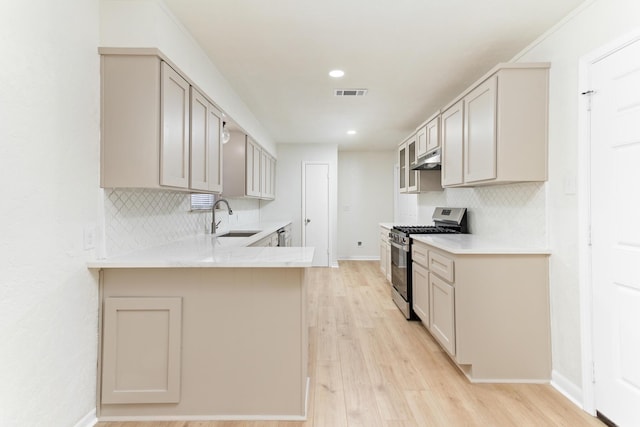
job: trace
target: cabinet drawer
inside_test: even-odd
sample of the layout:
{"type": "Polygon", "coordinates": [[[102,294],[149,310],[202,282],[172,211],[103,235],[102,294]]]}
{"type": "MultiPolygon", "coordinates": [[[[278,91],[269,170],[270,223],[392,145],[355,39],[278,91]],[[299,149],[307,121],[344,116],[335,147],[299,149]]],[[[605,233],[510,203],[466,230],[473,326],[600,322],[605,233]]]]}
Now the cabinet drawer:
{"type": "Polygon", "coordinates": [[[439,253],[432,251],[428,252],[428,269],[433,273],[439,276],[444,279],[450,283],[454,283],[454,261],[451,259],[439,253]]]}
{"type": "Polygon", "coordinates": [[[428,253],[427,247],[417,244],[412,244],[412,260],[416,263],[421,265],[428,268],[428,253]]]}

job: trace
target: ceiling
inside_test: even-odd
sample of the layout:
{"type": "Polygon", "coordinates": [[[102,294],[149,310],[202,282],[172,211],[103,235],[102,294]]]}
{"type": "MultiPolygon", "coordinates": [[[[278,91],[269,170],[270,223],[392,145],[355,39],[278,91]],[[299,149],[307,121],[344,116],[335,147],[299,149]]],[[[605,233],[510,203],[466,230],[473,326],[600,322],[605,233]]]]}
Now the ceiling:
{"type": "Polygon", "coordinates": [[[507,61],[578,6],[582,0],[165,0],[167,6],[190,32],[276,143],[335,144],[342,150],[377,150],[394,148],[422,122],[498,63],[507,61]],[[369,90],[365,97],[335,97],[333,91],[338,88],[364,88],[369,90]],[[345,76],[336,80],[327,74],[334,69],[344,70],[345,76]],[[356,135],[347,135],[347,130],[357,130],[356,135]]]}

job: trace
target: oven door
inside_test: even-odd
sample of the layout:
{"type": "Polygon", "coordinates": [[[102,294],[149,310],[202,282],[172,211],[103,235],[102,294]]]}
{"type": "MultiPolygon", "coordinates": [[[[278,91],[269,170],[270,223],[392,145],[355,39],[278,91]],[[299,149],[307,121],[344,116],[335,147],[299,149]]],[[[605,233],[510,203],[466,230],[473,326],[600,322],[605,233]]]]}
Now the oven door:
{"type": "Polygon", "coordinates": [[[408,303],[408,273],[407,268],[409,260],[409,254],[408,247],[391,242],[391,258],[392,280],[392,284],[395,289],[403,298],[408,303]]]}

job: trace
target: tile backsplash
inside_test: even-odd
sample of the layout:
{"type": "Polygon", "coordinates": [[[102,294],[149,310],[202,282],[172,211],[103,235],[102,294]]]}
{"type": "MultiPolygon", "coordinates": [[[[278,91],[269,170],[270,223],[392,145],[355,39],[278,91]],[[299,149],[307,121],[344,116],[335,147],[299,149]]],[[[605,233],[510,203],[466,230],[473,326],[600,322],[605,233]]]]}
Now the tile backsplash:
{"type": "Polygon", "coordinates": [[[447,189],[442,192],[430,192],[418,194],[417,201],[418,218],[420,223],[430,223],[433,210],[436,206],[468,207],[468,224],[471,233],[485,237],[494,237],[501,240],[530,243],[535,246],[543,246],[547,245],[546,202],[546,185],[542,183],[521,183],[471,188],[453,188],[447,189]]]}
{"type": "MultiPolygon", "coordinates": [[[[188,193],[143,189],[104,189],[102,199],[104,216],[102,220],[101,243],[97,252],[98,257],[111,257],[131,252],[138,249],[159,245],[194,235],[210,231],[211,214],[206,211],[190,212],[190,197],[188,193]]],[[[228,199],[235,214],[230,216],[222,211],[219,218],[223,221],[220,227],[255,223],[259,222],[259,201],[251,199],[228,199]]]]}

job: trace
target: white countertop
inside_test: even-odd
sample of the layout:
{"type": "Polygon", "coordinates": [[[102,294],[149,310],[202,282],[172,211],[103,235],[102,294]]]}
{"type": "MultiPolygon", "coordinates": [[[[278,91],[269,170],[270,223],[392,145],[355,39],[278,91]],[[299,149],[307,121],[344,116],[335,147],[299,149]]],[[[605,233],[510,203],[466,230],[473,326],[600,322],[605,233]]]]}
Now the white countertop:
{"type": "Polygon", "coordinates": [[[233,231],[248,230],[262,230],[258,233],[249,237],[223,237],[228,230],[222,231],[216,235],[197,235],[178,241],[133,252],[125,255],[87,262],[88,268],[189,268],[262,267],[277,268],[310,267],[312,263],[314,248],[310,247],[249,247],[249,245],[258,241],[290,223],[291,222],[274,222],[233,227],[233,231]]]}
{"type": "Polygon", "coordinates": [[[409,235],[414,241],[424,243],[454,254],[531,254],[550,255],[551,251],[547,248],[537,247],[529,247],[525,245],[517,244],[469,234],[433,234],[429,235],[421,234],[409,235]]]}

